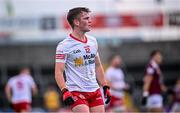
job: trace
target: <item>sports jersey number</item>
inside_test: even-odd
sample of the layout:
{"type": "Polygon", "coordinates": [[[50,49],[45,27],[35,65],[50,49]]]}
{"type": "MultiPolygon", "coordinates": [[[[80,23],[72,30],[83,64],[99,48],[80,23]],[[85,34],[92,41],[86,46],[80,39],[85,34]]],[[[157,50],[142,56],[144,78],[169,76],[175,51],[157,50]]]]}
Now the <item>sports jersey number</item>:
{"type": "Polygon", "coordinates": [[[86,53],[90,53],[90,49],[89,46],[86,46],[85,48],[84,46],[86,53]]]}
{"type": "Polygon", "coordinates": [[[22,82],[21,81],[17,81],[16,85],[18,90],[22,90],[24,87],[22,82]]]}

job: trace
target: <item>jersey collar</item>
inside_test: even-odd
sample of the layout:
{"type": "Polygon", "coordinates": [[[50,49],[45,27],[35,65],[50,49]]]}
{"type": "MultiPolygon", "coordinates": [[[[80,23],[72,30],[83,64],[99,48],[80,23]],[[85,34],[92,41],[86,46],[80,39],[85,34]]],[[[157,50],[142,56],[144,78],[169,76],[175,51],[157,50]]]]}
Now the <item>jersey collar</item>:
{"type": "Polygon", "coordinates": [[[83,43],[87,43],[87,37],[85,35],[85,40],[81,40],[75,37],[71,34],[69,36],[74,39],[78,41],[83,43]]]}

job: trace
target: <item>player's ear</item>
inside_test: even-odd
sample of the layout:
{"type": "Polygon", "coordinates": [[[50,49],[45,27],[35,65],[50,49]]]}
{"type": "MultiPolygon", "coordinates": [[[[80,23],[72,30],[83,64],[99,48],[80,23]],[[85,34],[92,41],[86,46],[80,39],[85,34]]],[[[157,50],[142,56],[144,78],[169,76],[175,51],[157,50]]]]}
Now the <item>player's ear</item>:
{"type": "Polygon", "coordinates": [[[78,19],[74,19],[73,23],[74,21],[74,26],[79,26],[80,23],[78,19]]]}

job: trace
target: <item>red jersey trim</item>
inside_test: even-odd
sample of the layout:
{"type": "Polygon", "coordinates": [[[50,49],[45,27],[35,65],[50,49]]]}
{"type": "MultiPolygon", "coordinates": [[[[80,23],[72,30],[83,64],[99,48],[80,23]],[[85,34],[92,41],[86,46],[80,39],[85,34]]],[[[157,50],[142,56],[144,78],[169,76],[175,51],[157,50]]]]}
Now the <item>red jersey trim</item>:
{"type": "Polygon", "coordinates": [[[87,37],[85,35],[85,40],[81,40],[75,37],[71,34],[69,36],[74,39],[78,41],[83,43],[87,43],[87,37]]]}
{"type": "Polygon", "coordinates": [[[56,59],[64,59],[65,57],[65,55],[63,54],[56,54],[56,59]]]}

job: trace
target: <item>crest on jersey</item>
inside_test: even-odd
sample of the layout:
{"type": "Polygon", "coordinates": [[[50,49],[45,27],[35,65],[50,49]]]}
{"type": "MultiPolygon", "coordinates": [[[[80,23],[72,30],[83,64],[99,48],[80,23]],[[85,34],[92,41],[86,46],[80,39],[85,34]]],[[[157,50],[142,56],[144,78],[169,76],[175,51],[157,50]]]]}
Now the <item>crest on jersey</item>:
{"type": "Polygon", "coordinates": [[[83,65],[83,58],[81,57],[77,58],[75,58],[74,61],[75,66],[77,67],[78,65],[78,67],[83,65]]]}

